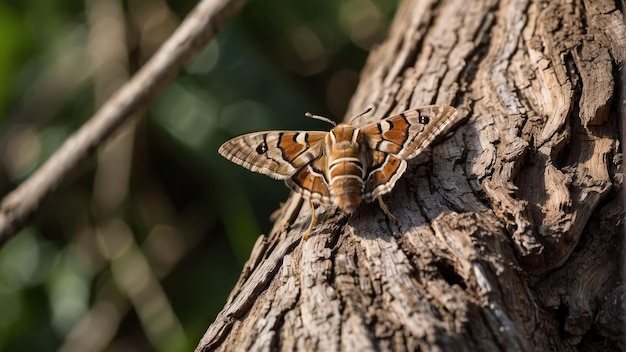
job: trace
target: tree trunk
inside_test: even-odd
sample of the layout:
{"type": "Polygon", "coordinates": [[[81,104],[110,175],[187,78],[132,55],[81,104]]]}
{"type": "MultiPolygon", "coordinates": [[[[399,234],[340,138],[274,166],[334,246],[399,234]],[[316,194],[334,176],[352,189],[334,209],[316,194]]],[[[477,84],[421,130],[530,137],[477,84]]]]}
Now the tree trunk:
{"type": "Polygon", "coordinates": [[[349,218],[333,208],[318,208],[318,225],[307,242],[299,241],[311,218],[307,204],[294,193],[276,213],[276,223],[269,236],[260,237],[227,303],[198,346],[198,350],[445,350],[624,350],[623,209],[620,135],[624,105],[620,78],[626,53],[626,42],[623,7],[610,0],[514,0],[450,1],[407,0],[401,4],[387,41],[372,51],[349,109],[348,118],[373,105],[373,117],[358,119],[357,126],[423,104],[449,104],[469,119],[448,138],[411,162],[404,176],[385,200],[400,223],[398,227],[375,205],[365,204],[349,218]]]}

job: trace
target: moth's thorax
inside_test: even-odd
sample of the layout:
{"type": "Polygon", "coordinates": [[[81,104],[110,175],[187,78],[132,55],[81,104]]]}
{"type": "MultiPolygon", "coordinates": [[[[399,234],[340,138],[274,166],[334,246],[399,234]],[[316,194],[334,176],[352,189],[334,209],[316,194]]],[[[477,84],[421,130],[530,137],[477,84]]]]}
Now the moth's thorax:
{"type": "Polygon", "coordinates": [[[350,125],[344,124],[340,124],[331,130],[326,137],[326,148],[325,152],[328,160],[328,166],[326,170],[326,177],[330,185],[330,190],[335,199],[337,204],[344,212],[351,213],[355,211],[361,201],[364,188],[364,181],[366,161],[365,147],[363,143],[363,136],[358,129],[350,125]]]}

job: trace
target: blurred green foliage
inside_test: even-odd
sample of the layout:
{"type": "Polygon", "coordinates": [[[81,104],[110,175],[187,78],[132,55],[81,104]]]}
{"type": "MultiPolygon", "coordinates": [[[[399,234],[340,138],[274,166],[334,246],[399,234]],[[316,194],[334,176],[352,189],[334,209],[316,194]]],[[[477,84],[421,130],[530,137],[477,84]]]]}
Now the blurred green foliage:
{"type": "MultiPolygon", "coordinates": [[[[62,350],[186,351],[193,348],[225,302],[258,235],[271,231],[270,215],[289,193],[283,183],[252,173],[221,158],[216,151],[222,142],[241,133],[272,129],[329,129],[323,123],[304,118],[303,113],[309,111],[341,119],[370,47],[383,39],[397,4],[382,0],[362,0],[299,2],[280,0],[271,2],[251,1],[154,102],[134,128],[117,139],[120,146],[101,152],[68,181],[40,212],[34,222],[0,250],[0,350],[62,350]]],[[[114,75],[101,74],[109,53],[98,45],[117,46],[118,40],[97,41],[115,33],[97,33],[95,23],[118,11],[125,40],[121,45],[127,54],[116,67],[132,75],[166,39],[196,2],[86,0],[82,1],[5,1],[0,4],[0,194],[5,195],[22,182],[89,118],[110,93],[114,75]],[[96,7],[113,4],[111,13],[96,7]]]]}

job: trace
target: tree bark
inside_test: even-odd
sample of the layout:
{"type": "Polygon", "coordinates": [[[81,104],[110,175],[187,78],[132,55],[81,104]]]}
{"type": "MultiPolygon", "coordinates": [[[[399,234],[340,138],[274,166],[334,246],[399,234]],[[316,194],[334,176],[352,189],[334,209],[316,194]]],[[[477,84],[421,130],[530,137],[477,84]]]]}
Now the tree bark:
{"type": "Polygon", "coordinates": [[[624,232],[623,175],[620,141],[624,103],[620,76],[626,55],[626,42],[623,7],[610,0],[517,0],[447,1],[407,0],[401,3],[387,41],[372,51],[349,109],[348,118],[372,105],[375,112],[353,123],[361,125],[423,104],[450,104],[469,119],[442,143],[410,162],[406,173],[385,199],[400,224],[391,223],[377,205],[364,205],[350,218],[333,208],[318,208],[318,225],[307,242],[299,241],[310,220],[310,211],[294,193],[275,214],[275,225],[269,235],[260,237],[229,300],[199,344],[197,350],[461,350],[624,350],[624,232]]]}

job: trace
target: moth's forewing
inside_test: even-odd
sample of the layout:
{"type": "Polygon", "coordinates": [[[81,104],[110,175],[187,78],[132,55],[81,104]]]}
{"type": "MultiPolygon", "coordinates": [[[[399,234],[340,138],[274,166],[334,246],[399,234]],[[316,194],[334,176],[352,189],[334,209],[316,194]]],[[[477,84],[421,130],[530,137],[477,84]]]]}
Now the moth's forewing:
{"type": "Polygon", "coordinates": [[[399,114],[365,126],[360,130],[366,135],[368,144],[371,149],[394,155],[405,160],[413,158],[430,145],[436,137],[447,132],[460,121],[455,108],[448,106],[431,105],[408,110],[399,114]]]}
{"type": "Polygon", "coordinates": [[[286,131],[268,131],[248,134],[231,139],[222,145],[218,151],[224,157],[252,171],[264,174],[277,179],[286,179],[292,176],[298,170],[321,156],[322,152],[322,145],[324,137],[327,133],[318,131],[308,132],[286,131]]]}

